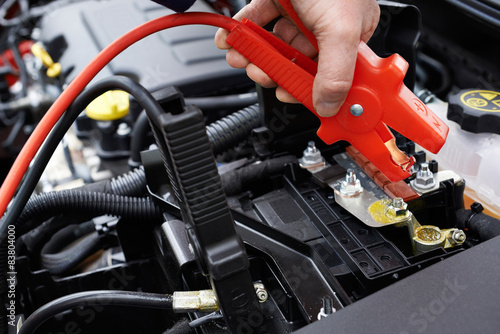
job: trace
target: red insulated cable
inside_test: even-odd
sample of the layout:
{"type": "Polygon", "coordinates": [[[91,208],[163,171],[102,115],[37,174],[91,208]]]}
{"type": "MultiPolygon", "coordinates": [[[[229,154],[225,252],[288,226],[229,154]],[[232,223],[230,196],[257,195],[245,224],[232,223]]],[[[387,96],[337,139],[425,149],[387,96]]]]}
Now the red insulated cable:
{"type": "Polygon", "coordinates": [[[47,136],[58,120],[73,101],[93,78],[103,68],[115,57],[127,48],[138,41],[154,33],[170,28],[185,25],[197,24],[210,25],[231,30],[239,23],[235,20],[221,15],[208,13],[194,13],[173,14],[149,21],[135,28],[119,38],[99,53],[66,88],[50,108],[34,130],[16,159],[0,189],[0,218],[4,214],[8,205],[20,183],[32,160],[47,136]]]}

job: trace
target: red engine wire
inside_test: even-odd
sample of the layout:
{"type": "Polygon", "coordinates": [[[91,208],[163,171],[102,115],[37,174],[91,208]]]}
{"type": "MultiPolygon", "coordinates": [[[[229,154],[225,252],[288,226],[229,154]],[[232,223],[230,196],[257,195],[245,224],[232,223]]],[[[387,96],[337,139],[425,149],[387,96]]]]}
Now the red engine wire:
{"type": "Polygon", "coordinates": [[[55,124],[72,102],[95,76],[103,68],[115,57],[127,48],[136,42],[154,33],[170,28],[185,25],[197,24],[210,25],[231,30],[239,23],[235,20],[221,15],[208,13],[194,13],[173,14],[149,21],[135,28],[119,38],[99,53],[77,76],[62,93],[50,108],[34,130],[16,159],[0,189],[0,218],[5,213],[6,209],[36,153],[55,124]]]}

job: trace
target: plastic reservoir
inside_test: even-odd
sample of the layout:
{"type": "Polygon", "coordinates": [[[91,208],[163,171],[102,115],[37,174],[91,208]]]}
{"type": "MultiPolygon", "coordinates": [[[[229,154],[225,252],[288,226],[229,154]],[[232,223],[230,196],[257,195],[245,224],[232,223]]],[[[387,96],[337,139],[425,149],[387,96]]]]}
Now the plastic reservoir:
{"type": "Polygon", "coordinates": [[[437,155],[427,152],[429,159],[435,159],[439,164],[441,169],[449,169],[455,171],[466,180],[466,188],[465,192],[466,208],[474,201],[480,202],[485,208],[486,212],[500,218],[500,135],[487,133],[473,133],[462,130],[458,124],[447,119],[447,110],[448,104],[435,98],[434,101],[426,105],[437,114],[450,128],[449,134],[445,144],[437,155]]]}

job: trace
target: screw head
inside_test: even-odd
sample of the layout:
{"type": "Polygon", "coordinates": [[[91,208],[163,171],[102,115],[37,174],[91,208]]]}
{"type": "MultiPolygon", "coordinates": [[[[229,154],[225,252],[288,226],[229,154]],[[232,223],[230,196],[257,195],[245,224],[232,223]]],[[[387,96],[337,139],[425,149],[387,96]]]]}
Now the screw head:
{"type": "Polygon", "coordinates": [[[454,231],[452,235],[452,239],[457,243],[461,243],[465,241],[466,237],[465,233],[461,230],[456,230],[458,231],[454,231]]]}
{"type": "Polygon", "coordinates": [[[357,117],[362,115],[364,111],[362,106],[359,104],[355,104],[350,107],[350,111],[352,115],[357,117]]]}

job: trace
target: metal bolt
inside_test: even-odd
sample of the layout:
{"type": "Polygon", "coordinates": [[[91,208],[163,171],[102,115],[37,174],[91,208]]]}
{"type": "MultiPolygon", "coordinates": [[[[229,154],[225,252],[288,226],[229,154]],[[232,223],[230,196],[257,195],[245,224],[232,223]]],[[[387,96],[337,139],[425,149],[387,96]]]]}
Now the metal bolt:
{"type": "Polygon", "coordinates": [[[341,196],[347,197],[351,197],[355,196],[359,194],[363,191],[363,188],[360,183],[360,180],[357,179],[356,174],[355,174],[353,169],[348,169],[345,178],[345,180],[341,182],[340,191],[341,196]]]}
{"type": "Polygon", "coordinates": [[[397,197],[392,200],[392,204],[394,208],[403,208],[405,204],[404,200],[401,197],[397,197]]]}
{"type": "Polygon", "coordinates": [[[386,213],[389,217],[394,218],[406,218],[409,216],[409,212],[407,209],[407,205],[402,198],[398,197],[397,197],[392,200],[391,204],[387,206],[386,213]]]}
{"type": "Polygon", "coordinates": [[[128,124],[126,123],[120,123],[118,126],[117,131],[117,135],[122,136],[126,136],[130,134],[132,130],[128,124]]]}
{"type": "Polygon", "coordinates": [[[417,172],[415,180],[412,181],[412,184],[415,188],[420,189],[428,189],[433,188],[436,184],[436,182],[433,174],[429,167],[428,163],[423,163],[422,162],[420,171],[417,172]]]}
{"type": "Polygon", "coordinates": [[[309,141],[308,144],[307,148],[303,151],[303,156],[299,160],[300,165],[304,168],[311,169],[320,167],[324,166],[325,162],[325,160],[321,154],[320,150],[318,150],[316,146],[314,141],[309,141]]]}
{"type": "Polygon", "coordinates": [[[265,288],[265,286],[261,283],[255,283],[254,286],[256,293],[258,299],[260,303],[267,301],[268,297],[269,297],[268,292],[265,288]]]}
{"type": "Polygon", "coordinates": [[[345,179],[347,183],[351,183],[355,182],[357,178],[354,172],[354,170],[350,169],[348,171],[347,169],[346,179],[345,179]]]}
{"type": "Polygon", "coordinates": [[[465,233],[461,230],[455,230],[452,235],[452,239],[457,243],[463,243],[465,241],[466,237],[465,233]]]}
{"type": "Polygon", "coordinates": [[[363,111],[363,107],[359,104],[355,104],[350,107],[350,111],[352,115],[357,117],[362,115],[364,110],[363,111]]]}
{"type": "Polygon", "coordinates": [[[318,150],[317,149],[314,141],[309,141],[308,144],[307,151],[310,153],[316,153],[318,150]]]}
{"type": "Polygon", "coordinates": [[[331,299],[332,298],[327,297],[323,297],[325,298],[322,298],[323,306],[324,313],[328,315],[328,314],[332,314],[334,312],[333,303],[331,299]]]}
{"type": "Polygon", "coordinates": [[[319,313],[317,317],[319,321],[320,320],[323,319],[332,314],[336,312],[336,310],[333,306],[333,302],[329,296],[322,298],[323,307],[321,308],[319,313]]]}

